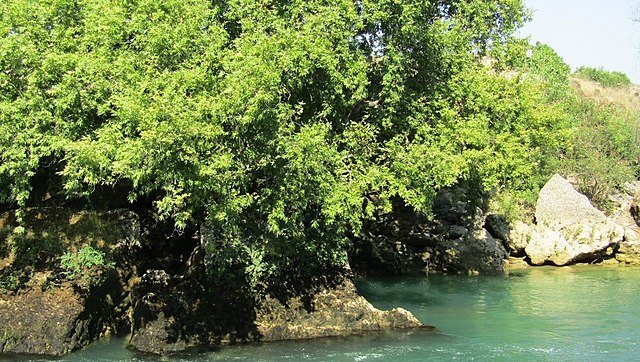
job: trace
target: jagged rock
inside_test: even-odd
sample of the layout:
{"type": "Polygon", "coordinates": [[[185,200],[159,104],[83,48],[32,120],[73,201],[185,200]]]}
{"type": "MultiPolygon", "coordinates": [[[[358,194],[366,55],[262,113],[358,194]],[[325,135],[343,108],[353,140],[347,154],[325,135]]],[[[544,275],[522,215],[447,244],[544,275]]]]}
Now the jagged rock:
{"type": "Polygon", "coordinates": [[[506,251],[501,242],[493,238],[489,232],[485,229],[481,229],[469,233],[464,237],[456,239],[443,241],[435,247],[435,252],[431,259],[436,269],[448,272],[476,274],[479,273],[502,273],[504,270],[504,261],[507,255],[506,251]]]}
{"type": "Polygon", "coordinates": [[[488,214],[485,220],[485,227],[491,234],[502,242],[509,255],[516,257],[522,257],[526,255],[524,250],[529,241],[530,226],[523,222],[518,220],[511,224],[501,215],[495,214],[488,214]]]}
{"type": "MultiPolygon", "coordinates": [[[[401,207],[397,206],[392,214],[380,216],[378,220],[365,222],[362,234],[353,240],[353,245],[349,254],[349,263],[358,273],[371,274],[400,274],[425,269],[427,261],[422,258],[424,254],[440,241],[433,229],[433,225],[424,216],[405,206],[401,207]]],[[[447,226],[444,232],[449,231],[447,226]]]]}
{"type": "Polygon", "coordinates": [[[536,208],[535,216],[537,225],[545,225],[555,229],[560,229],[564,227],[578,225],[586,222],[589,223],[599,222],[607,219],[604,213],[593,206],[586,196],[576,191],[572,185],[559,174],[554,174],[539,192],[536,208]]]}
{"type": "Polygon", "coordinates": [[[615,259],[622,263],[633,265],[640,265],[640,243],[636,242],[632,243],[626,242],[621,242],[618,250],[615,256],[615,259]]]}
{"type": "Polygon", "coordinates": [[[505,264],[505,268],[507,271],[510,270],[524,269],[530,267],[530,266],[523,258],[509,257],[506,262],[505,264]]]}
{"type": "Polygon", "coordinates": [[[91,337],[88,330],[89,320],[81,317],[84,311],[84,303],[71,288],[60,288],[55,291],[45,292],[38,290],[30,290],[14,296],[0,296],[0,351],[4,353],[18,353],[41,354],[60,356],[86,344],[91,337]]]}
{"type": "Polygon", "coordinates": [[[468,233],[468,229],[463,226],[457,225],[452,225],[448,231],[448,238],[451,239],[456,239],[464,236],[468,233]]]}
{"type": "Polygon", "coordinates": [[[509,223],[503,215],[495,214],[488,214],[485,219],[485,223],[484,227],[490,232],[492,236],[505,242],[509,239],[511,230],[509,223]]]}
{"type": "Polygon", "coordinates": [[[349,278],[345,278],[340,284],[330,288],[324,287],[308,296],[297,296],[286,301],[286,305],[277,299],[269,296],[262,300],[257,309],[256,325],[263,341],[302,339],[321,337],[350,335],[370,331],[404,328],[415,328],[424,326],[411,313],[401,308],[385,311],[378,310],[357,293],[355,286],[349,278]]]}
{"type": "Polygon", "coordinates": [[[203,252],[201,248],[196,248],[188,261],[189,269],[182,275],[170,275],[164,270],[147,270],[133,290],[134,307],[132,311],[132,329],[129,344],[139,351],[161,355],[185,350],[190,347],[203,346],[212,346],[239,341],[253,340],[251,333],[255,328],[252,323],[252,298],[242,291],[230,290],[221,290],[218,286],[208,285],[206,274],[203,269],[203,252]]]}
{"type": "Polygon", "coordinates": [[[176,324],[175,315],[175,302],[168,297],[178,297],[170,292],[169,287],[172,277],[163,270],[148,270],[142,277],[140,283],[135,287],[134,296],[136,302],[132,312],[133,322],[132,328],[133,332],[129,343],[141,351],[149,353],[162,354],[184,350],[188,347],[185,339],[181,332],[180,326],[176,324]]]}
{"type": "Polygon", "coordinates": [[[318,276],[318,281],[303,288],[279,286],[268,290],[255,290],[248,286],[242,286],[237,290],[228,285],[215,284],[208,278],[204,269],[206,254],[201,247],[197,247],[188,262],[189,269],[185,274],[172,276],[161,270],[148,270],[134,289],[135,307],[133,311],[133,323],[130,344],[140,351],[157,354],[165,354],[183,350],[190,347],[209,347],[242,342],[308,338],[354,334],[376,330],[422,326],[411,314],[403,310],[384,312],[373,308],[365,299],[358,295],[348,269],[335,271],[318,276]]]}
{"type": "Polygon", "coordinates": [[[610,196],[609,199],[616,207],[612,214],[611,218],[618,224],[624,227],[624,242],[629,243],[640,243],[640,228],[637,221],[638,211],[638,206],[640,199],[640,182],[637,181],[626,184],[622,191],[610,196]]]}
{"type": "Polygon", "coordinates": [[[513,226],[509,233],[509,236],[506,241],[506,246],[511,254],[511,255],[516,256],[525,256],[526,254],[525,249],[528,244],[530,240],[530,235],[532,231],[532,227],[529,225],[519,220],[514,222],[513,226]]]}
{"type": "Polygon", "coordinates": [[[466,192],[460,188],[453,188],[451,189],[443,189],[438,192],[435,198],[432,210],[437,219],[443,222],[451,224],[459,223],[467,217],[469,213],[467,209],[467,203],[462,200],[466,200],[466,192]]]}
{"type": "Polygon", "coordinates": [[[623,240],[624,228],[605,216],[603,212],[594,208],[586,197],[575,190],[568,181],[556,174],[547,183],[540,192],[536,208],[536,218],[537,224],[530,233],[528,242],[525,248],[525,252],[535,266],[549,262],[559,265],[565,265],[576,262],[597,260],[606,256],[610,256],[619,243],[623,240]]]}
{"type": "Polygon", "coordinates": [[[179,282],[175,279],[156,293],[148,292],[138,300],[134,313],[133,333],[130,343],[134,348],[147,353],[164,354],[183,350],[190,347],[209,347],[240,342],[303,339],[332,336],[341,336],[398,328],[415,328],[424,326],[410,312],[400,308],[389,311],[382,311],[375,308],[362,297],[358,295],[352,280],[346,276],[341,282],[325,284],[311,290],[299,291],[283,301],[268,293],[257,301],[250,298],[231,298],[233,292],[216,290],[212,292],[179,282]],[[188,290],[197,292],[189,294],[188,290]]]}
{"type": "Polygon", "coordinates": [[[14,234],[11,230],[18,226],[13,211],[0,215],[0,244],[6,247],[0,258],[0,277],[4,281],[16,281],[8,290],[7,283],[1,284],[4,289],[0,297],[0,351],[7,353],[27,353],[59,356],[82,347],[109,331],[117,333],[129,328],[123,323],[125,317],[114,312],[125,303],[126,295],[117,270],[109,265],[98,266],[84,271],[82,277],[70,280],[60,279],[60,256],[66,252],[74,252],[87,244],[104,252],[108,260],[125,260],[139,241],[139,227],[136,216],[128,211],[100,212],[77,212],[63,208],[36,208],[27,210],[21,226],[25,229],[23,234],[14,234]]]}

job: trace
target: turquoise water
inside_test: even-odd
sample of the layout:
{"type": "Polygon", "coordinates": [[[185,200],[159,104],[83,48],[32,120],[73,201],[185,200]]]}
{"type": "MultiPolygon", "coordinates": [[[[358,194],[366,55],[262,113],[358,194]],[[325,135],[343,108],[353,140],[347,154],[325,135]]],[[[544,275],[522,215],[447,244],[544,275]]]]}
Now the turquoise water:
{"type": "Polygon", "coordinates": [[[481,277],[431,275],[425,276],[370,278],[357,283],[361,292],[377,307],[386,309],[401,306],[413,312],[422,322],[439,327],[437,332],[427,330],[386,332],[346,338],[331,338],[308,341],[282,342],[226,347],[214,352],[191,353],[161,358],[137,354],[125,348],[126,339],[105,340],[61,360],[68,361],[154,360],[179,361],[392,361],[396,362],[433,360],[523,361],[640,361],[640,269],[589,267],[555,268],[545,267],[513,272],[506,276],[481,277]]]}

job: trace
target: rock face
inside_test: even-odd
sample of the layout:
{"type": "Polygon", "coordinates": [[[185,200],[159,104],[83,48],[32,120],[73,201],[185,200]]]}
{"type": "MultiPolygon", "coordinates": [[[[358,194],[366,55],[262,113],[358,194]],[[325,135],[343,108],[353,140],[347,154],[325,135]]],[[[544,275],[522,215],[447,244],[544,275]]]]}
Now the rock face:
{"type": "Polygon", "coordinates": [[[262,300],[257,309],[256,318],[256,324],[261,340],[268,341],[315,338],[319,337],[351,335],[368,331],[374,331],[403,328],[414,328],[424,326],[411,313],[401,308],[397,308],[390,311],[382,311],[375,308],[361,296],[359,296],[353,283],[349,278],[345,278],[340,284],[330,288],[324,287],[311,294],[309,299],[298,296],[290,299],[284,304],[277,299],[269,296],[262,300]]]}
{"type": "Polygon", "coordinates": [[[439,190],[433,205],[434,219],[430,221],[405,205],[394,205],[394,212],[364,226],[365,235],[354,242],[355,246],[350,256],[350,260],[357,272],[366,274],[395,273],[399,274],[417,271],[426,271],[467,274],[489,274],[502,273],[504,269],[504,262],[507,253],[501,241],[495,238],[496,230],[491,229],[490,223],[486,223],[484,213],[477,205],[482,204],[481,199],[471,203],[468,191],[462,187],[439,190]]]}
{"type": "Polygon", "coordinates": [[[616,254],[616,260],[625,264],[640,265],[640,180],[626,184],[622,192],[611,197],[610,199],[617,207],[612,216],[615,221],[624,228],[624,239],[620,244],[616,254]]]}
{"type": "Polygon", "coordinates": [[[287,291],[276,296],[268,291],[258,292],[247,290],[234,291],[210,284],[206,277],[203,264],[204,252],[198,247],[189,260],[189,271],[183,275],[172,276],[161,270],[150,270],[145,273],[134,292],[136,303],[133,313],[133,326],[130,344],[140,351],[157,354],[164,354],[183,350],[190,347],[209,347],[242,342],[299,339],[344,335],[394,328],[410,328],[423,326],[418,320],[405,310],[381,311],[376,309],[357,293],[348,271],[339,272],[320,284],[310,286],[303,290],[287,291]]]}
{"type": "Polygon", "coordinates": [[[594,208],[586,197],[576,191],[568,181],[556,174],[547,183],[540,192],[535,212],[537,224],[528,233],[525,250],[526,254],[534,265],[541,265],[548,262],[558,265],[566,265],[571,263],[597,260],[604,257],[611,256],[618,245],[623,239],[624,229],[606,216],[600,211],[594,208]]]}
{"type": "Polygon", "coordinates": [[[27,211],[24,221],[25,233],[16,235],[12,231],[17,225],[12,212],[0,215],[0,228],[3,232],[0,242],[4,247],[0,262],[0,352],[53,355],[58,356],[83,347],[103,334],[110,332],[118,333],[128,329],[123,315],[117,313],[127,295],[119,281],[118,271],[108,265],[91,268],[79,279],[66,279],[60,265],[60,255],[65,252],[71,252],[84,245],[90,245],[105,252],[109,260],[117,260],[124,263],[125,254],[131,251],[139,241],[139,225],[136,216],[128,211],[103,213],[79,212],[58,208],[41,208],[27,211]]]}
{"type": "Polygon", "coordinates": [[[558,174],[554,174],[539,192],[535,215],[537,224],[543,224],[550,227],[556,228],[560,228],[577,225],[587,222],[591,223],[596,222],[601,222],[607,218],[603,212],[594,208],[586,196],[577,192],[568,181],[558,174]]]}
{"type": "Polygon", "coordinates": [[[187,270],[183,273],[172,275],[163,270],[147,270],[135,286],[132,295],[134,306],[132,310],[132,325],[130,345],[139,351],[156,354],[165,354],[184,350],[189,347],[210,346],[257,340],[255,322],[255,303],[251,295],[245,290],[230,290],[209,284],[203,262],[203,253],[200,248],[196,248],[187,262],[187,270]]]}
{"type": "Polygon", "coordinates": [[[71,288],[67,288],[49,292],[44,292],[37,290],[30,290],[15,296],[0,296],[0,318],[2,322],[0,344],[0,351],[5,352],[57,355],[61,355],[87,343],[88,333],[88,320],[81,317],[84,308],[82,302],[71,288]]]}
{"type": "Polygon", "coordinates": [[[485,274],[498,273],[503,271],[505,258],[507,254],[501,242],[493,238],[491,234],[485,229],[481,228],[473,233],[467,233],[456,239],[445,240],[435,248],[433,260],[436,264],[437,270],[441,270],[445,272],[452,272],[472,274],[485,274]]]}

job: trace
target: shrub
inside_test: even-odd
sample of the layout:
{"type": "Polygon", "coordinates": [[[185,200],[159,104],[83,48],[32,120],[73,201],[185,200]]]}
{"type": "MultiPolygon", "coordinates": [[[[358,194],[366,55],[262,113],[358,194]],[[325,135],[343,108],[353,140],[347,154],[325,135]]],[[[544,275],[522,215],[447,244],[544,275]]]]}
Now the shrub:
{"type": "Polygon", "coordinates": [[[75,279],[83,273],[96,266],[101,266],[105,264],[104,254],[102,251],[94,249],[94,248],[88,245],[82,248],[76,253],[68,252],[64,253],[60,259],[60,265],[65,271],[69,279],[75,279]]]}
{"type": "Polygon", "coordinates": [[[617,71],[608,71],[601,68],[595,68],[582,66],[576,70],[575,75],[594,81],[599,83],[605,87],[613,87],[628,86],[632,85],[632,83],[628,76],[624,73],[617,71]]]}
{"type": "Polygon", "coordinates": [[[603,105],[575,94],[564,103],[567,114],[573,122],[572,134],[570,141],[570,146],[565,151],[558,166],[562,173],[572,175],[577,179],[579,190],[589,197],[598,207],[606,207],[607,198],[614,190],[619,188],[626,182],[638,177],[638,147],[633,143],[639,132],[637,122],[626,122],[624,118],[630,116],[613,105],[603,105]]]}

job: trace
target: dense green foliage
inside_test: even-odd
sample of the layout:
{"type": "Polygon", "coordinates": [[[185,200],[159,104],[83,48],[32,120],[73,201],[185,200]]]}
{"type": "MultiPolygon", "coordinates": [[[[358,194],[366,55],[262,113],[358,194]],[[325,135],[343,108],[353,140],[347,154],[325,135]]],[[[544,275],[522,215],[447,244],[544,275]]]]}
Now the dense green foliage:
{"type": "Polygon", "coordinates": [[[640,114],[637,110],[627,109],[616,104],[602,104],[572,93],[565,103],[566,112],[571,121],[571,146],[566,149],[557,166],[563,174],[574,176],[578,184],[580,190],[601,207],[606,207],[608,196],[621,187],[626,182],[640,178],[640,114]]]}
{"type": "Polygon", "coordinates": [[[606,87],[611,87],[628,86],[632,84],[632,83],[628,76],[624,73],[617,71],[607,71],[602,68],[584,67],[584,66],[577,69],[575,73],[577,75],[593,81],[597,82],[606,87]]]}
{"type": "MultiPolygon", "coordinates": [[[[539,186],[554,172],[559,172],[575,181],[579,189],[600,207],[606,207],[609,195],[628,181],[636,179],[640,176],[639,162],[640,158],[640,114],[636,106],[625,104],[626,100],[610,100],[611,96],[606,97],[606,101],[586,97],[578,90],[570,86],[571,80],[570,67],[547,45],[539,43],[532,47],[525,39],[513,39],[497,50],[495,66],[502,71],[519,72],[530,82],[537,83],[543,95],[544,108],[548,111],[555,110],[555,127],[558,133],[555,144],[541,158],[540,177],[530,181],[531,188],[518,190],[513,188],[503,190],[495,196],[500,212],[508,214],[512,218],[522,218],[531,212],[536,199],[539,186]]],[[[630,84],[626,75],[616,72],[608,72],[591,68],[581,67],[574,76],[595,80],[610,87],[630,84]]],[[[633,95],[621,94],[626,98],[633,95]]]]}
{"type": "Polygon", "coordinates": [[[151,198],[160,217],[173,219],[178,228],[206,223],[220,238],[208,246],[211,269],[238,269],[254,285],[265,278],[342,264],[350,236],[360,234],[363,221],[391,211],[397,201],[429,216],[434,196],[439,189],[464,181],[482,191],[499,190],[528,193],[537,188],[551,169],[550,160],[566,143],[567,116],[558,100],[567,87],[568,68],[548,46],[536,45],[531,60],[524,56],[525,45],[510,36],[527,16],[520,0],[407,1],[365,0],[302,1],[50,0],[36,1],[14,0],[0,4],[0,201],[22,207],[28,204],[35,174],[48,167],[62,176],[62,192],[69,198],[83,197],[108,188],[127,189],[129,201],[151,198]],[[512,78],[480,64],[483,55],[491,53],[502,67],[525,67],[520,75],[512,78]]]}

